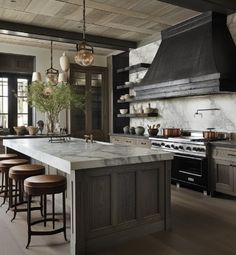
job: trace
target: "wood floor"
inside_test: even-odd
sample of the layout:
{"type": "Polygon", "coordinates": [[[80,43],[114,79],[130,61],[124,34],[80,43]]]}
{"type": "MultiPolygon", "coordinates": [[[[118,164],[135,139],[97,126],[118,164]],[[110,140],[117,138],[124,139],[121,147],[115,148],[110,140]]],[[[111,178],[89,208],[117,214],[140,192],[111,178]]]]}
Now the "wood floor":
{"type": "MultiPolygon", "coordinates": [[[[118,246],[90,254],[93,255],[184,255],[207,255],[211,254],[218,255],[236,255],[236,200],[232,199],[213,198],[208,196],[203,196],[201,193],[182,188],[178,189],[174,185],[172,188],[172,231],[158,233],[124,243],[118,246]]],[[[37,255],[42,254],[49,255],[65,255],[69,254],[70,245],[64,241],[63,234],[58,234],[53,236],[37,237],[32,237],[32,244],[28,250],[25,249],[26,239],[26,228],[25,213],[19,213],[16,220],[12,223],[10,221],[11,213],[5,214],[5,207],[0,208],[0,255],[10,255],[15,254],[19,255],[28,254],[37,255]]]]}

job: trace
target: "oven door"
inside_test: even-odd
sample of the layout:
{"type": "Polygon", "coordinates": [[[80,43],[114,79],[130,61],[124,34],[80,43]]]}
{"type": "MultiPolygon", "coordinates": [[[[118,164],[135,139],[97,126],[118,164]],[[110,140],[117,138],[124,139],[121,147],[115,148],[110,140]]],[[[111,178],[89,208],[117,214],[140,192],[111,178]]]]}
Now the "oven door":
{"type": "Polygon", "coordinates": [[[207,170],[207,158],[203,157],[198,157],[187,155],[182,155],[176,154],[173,161],[172,166],[172,180],[177,181],[182,183],[186,183],[191,185],[198,186],[201,188],[206,189],[208,185],[207,170]]]}

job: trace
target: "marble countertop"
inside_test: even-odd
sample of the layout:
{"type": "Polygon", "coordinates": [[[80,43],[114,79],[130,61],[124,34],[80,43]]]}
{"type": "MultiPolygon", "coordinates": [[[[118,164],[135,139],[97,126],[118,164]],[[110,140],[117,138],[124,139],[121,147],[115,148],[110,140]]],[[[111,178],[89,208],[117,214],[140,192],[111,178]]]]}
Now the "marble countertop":
{"type": "Polygon", "coordinates": [[[110,143],[99,142],[91,143],[86,143],[85,140],[73,138],[68,142],[62,143],[52,143],[48,142],[48,138],[38,138],[37,140],[31,139],[3,139],[3,145],[20,152],[42,162],[69,174],[73,170],[77,170],[102,167],[122,165],[150,162],[173,159],[173,155],[172,153],[137,147],[132,147],[125,145],[114,145],[110,143]]]}

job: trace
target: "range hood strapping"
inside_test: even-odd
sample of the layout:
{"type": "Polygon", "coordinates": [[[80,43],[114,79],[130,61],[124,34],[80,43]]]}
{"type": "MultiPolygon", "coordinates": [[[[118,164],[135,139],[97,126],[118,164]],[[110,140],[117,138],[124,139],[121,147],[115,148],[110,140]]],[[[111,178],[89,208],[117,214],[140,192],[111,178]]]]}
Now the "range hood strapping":
{"type": "Polygon", "coordinates": [[[166,98],[212,94],[232,91],[236,91],[236,47],[227,26],[227,16],[219,13],[207,12],[162,31],[162,41],[158,51],[147,73],[139,86],[135,87],[136,95],[137,100],[166,98]]]}

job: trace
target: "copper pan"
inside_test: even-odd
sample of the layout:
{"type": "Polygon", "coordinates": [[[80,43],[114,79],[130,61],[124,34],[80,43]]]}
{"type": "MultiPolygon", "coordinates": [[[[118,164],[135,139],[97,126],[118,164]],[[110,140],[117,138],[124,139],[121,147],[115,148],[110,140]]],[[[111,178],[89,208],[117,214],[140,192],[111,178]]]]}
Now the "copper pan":
{"type": "Polygon", "coordinates": [[[203,131],[203,135],[204,139],[214,139],[218,137],[218,132],[212,131],[203,131]]]}
{"type": "Polygon", "coordinates": [[[163,136],[168,137],[179,137],[181,134],[181,129],[177,128],[163,128],[163,136]]]}

